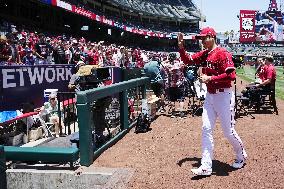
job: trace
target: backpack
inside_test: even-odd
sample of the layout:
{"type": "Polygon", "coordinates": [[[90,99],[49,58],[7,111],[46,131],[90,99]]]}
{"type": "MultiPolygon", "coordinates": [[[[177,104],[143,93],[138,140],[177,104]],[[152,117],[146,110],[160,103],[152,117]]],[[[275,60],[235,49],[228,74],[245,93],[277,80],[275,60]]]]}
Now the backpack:
{"type": "Polygon", "coordinates": [[[150,127],[150,122],[147,114],[140,113],[138,116],[136,125],[135,130],[136,135],[138,133],[144,133],[148,131],[150,127]]]}

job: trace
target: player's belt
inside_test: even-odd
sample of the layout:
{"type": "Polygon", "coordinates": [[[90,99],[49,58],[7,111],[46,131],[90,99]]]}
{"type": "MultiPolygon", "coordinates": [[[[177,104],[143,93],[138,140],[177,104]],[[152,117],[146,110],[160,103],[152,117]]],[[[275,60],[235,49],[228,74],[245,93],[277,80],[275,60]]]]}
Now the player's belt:
{"type": "Polygon", "coordinates": [[[231,92],[232,90],[232,88],[218,88],[220,89],[215,89],[209,92],[211,94],[215,94],[223,92],[231,92]]]}

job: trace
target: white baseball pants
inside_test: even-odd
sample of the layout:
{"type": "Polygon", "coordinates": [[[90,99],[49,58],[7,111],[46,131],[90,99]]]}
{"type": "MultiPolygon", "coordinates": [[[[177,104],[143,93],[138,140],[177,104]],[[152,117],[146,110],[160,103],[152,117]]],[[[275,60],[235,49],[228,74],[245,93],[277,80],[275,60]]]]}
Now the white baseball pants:
{"type": "Polygon", "coordinates": [[[235,97],[233,91],[228,88],[224,92],[220,92],[215,94],[211,94],[207,92],[204,104],[202,118],[203,122],[202,129],[202,158],[201,163],[202,167],[208,168],[212,168],[213,150],[214,146],[213,141],[213,132],[215,125],[217,117],[219,117],[221,125],[224,135],[229,141],[233,147],[236,155],[236,160],[242,160],[247,157],[247,155],[244,149],[243,144],[240,138],[236,132],[234,128],[235,124],[235,118],[234,120],[235,112],[234,108],[235,102],[235,97]]]}

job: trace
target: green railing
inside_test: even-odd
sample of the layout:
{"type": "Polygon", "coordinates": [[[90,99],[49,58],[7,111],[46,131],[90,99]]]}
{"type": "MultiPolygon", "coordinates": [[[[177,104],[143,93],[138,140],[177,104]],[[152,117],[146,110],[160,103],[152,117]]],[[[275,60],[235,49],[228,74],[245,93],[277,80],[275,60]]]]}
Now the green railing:
{"type": "Polygon", "coordinates": [[[5,189],[6,187],[6,163],[4,151],[4,146],[0,145],[0,188],[3,189],[1,188],[5,189]]]}
{"type": "Polygon", "coordinates": [[[77,93],[77,102],[78,120],[79,130],[80,152],[80,164],[86,166],[90,166],[93,162],[96,157],[106,149],[112,145],[125,135],[130,129],[128,121],[128,107],[127,90],[137,87],[142,87],[142,98],[146,98],[146,86],[150,81],[148,77],[141,77],[143,78],[129,80],[111,85],[94,89],[83,91],[77,93]],[[91,105],[94,101],[115,94],[119,94],[120,112],[120,119],[121,131],[113,138],[99,149],[94,152],[93,141],[92,142],[93,121],[94,123],[92,112],[91,105]]]}

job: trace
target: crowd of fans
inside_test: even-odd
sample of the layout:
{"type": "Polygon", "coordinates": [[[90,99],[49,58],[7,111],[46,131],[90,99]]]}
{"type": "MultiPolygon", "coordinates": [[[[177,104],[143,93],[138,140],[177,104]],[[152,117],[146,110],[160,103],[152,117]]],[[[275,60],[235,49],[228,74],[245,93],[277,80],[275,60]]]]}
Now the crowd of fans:
{"type": "Polygon", "coordinates": [[[123,67],[127,68],[132,67],[138,67],[142,68],[151,56],[157,56],[163,60],[167,57],[167,53],[165,53],[141,50],[140,48],[131,48],[114,44],[107,44],[103,41],[95,42],[89,41],[82,37],[80,38],[69,37],[65,35],[55,36],[48,36],[42,33],[32,32],[23,29],[19,31],[14,27],[12,27],[12,32],[0,35],[0,65],[10,65],[14,64],[25,65],[52,64],[76,64],[80,61],[82,61],[86,64],[97,65],[101,67],[108,66],[123,67]]]}

